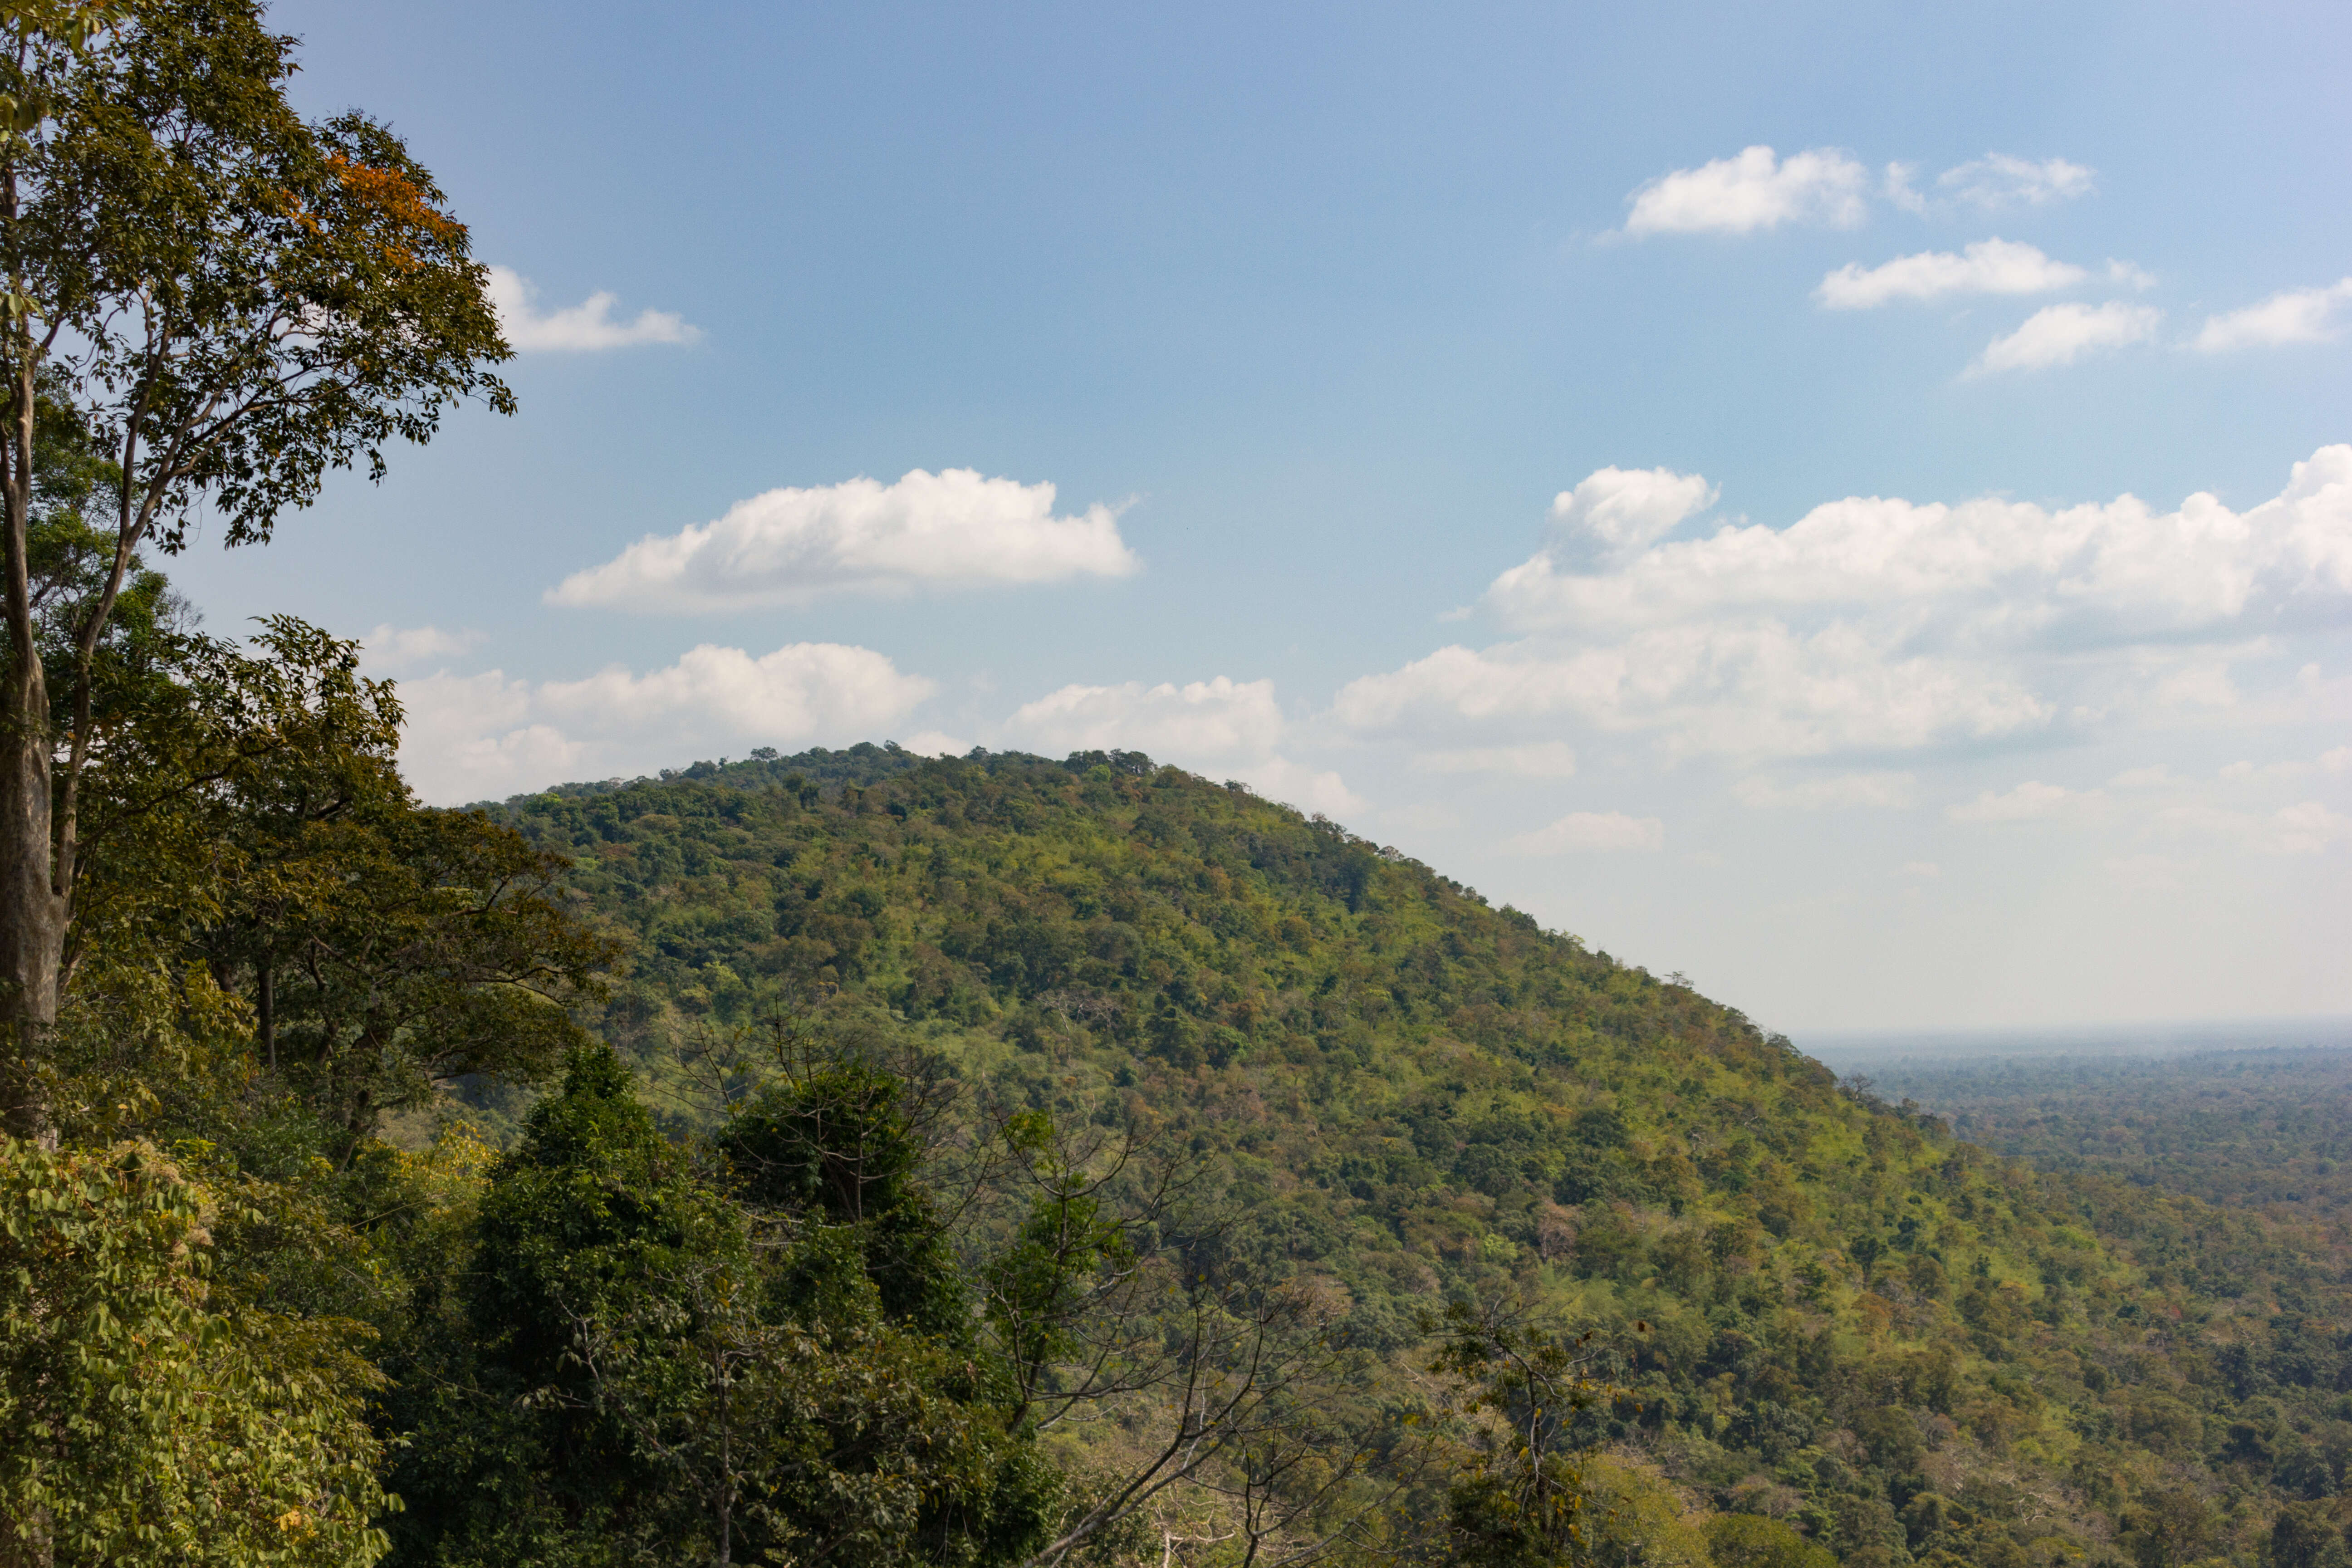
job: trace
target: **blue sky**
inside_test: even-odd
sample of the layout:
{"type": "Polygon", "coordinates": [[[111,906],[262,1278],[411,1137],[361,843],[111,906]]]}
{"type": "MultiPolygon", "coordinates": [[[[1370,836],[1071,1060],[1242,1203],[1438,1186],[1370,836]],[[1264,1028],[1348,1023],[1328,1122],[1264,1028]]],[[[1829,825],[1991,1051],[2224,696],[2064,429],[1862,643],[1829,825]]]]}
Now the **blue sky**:
{"type": "Polygon", "coordinates": [[[265,550],[192,552],[174,571],[216,627],[283,608],[370,641],[413,709],[406,764],[427,798],[459,801],[730,753],[891,737],[919,747],[1130,745],[1330,814],[1602,946],[1797,1031],[2352,1013],[2352,98],[2340,84],[2352,16],[2330,6],[1237,7],[691,7],[403,5],[281,5],[273,17],[305,40],[299,100],[390,119],[443,181],[508,302],[519,416],[465,416],[378,488],[346,481],[265,550]]]}

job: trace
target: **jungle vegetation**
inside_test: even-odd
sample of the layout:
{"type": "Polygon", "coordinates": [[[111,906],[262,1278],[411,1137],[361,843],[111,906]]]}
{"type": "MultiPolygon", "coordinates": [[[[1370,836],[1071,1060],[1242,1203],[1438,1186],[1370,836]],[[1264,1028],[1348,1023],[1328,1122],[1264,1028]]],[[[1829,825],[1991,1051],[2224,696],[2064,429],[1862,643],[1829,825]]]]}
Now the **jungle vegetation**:
{"type": "Polygon", "coordinates": [[[382,464],[464,398],[509,405],[489,369],[507,354],[462,226],[390,129],[358,114],[307,122],[283,96],[293,54],[249,0],[0,5],[0,262],[7,435],[0,501],[0,1568],[129,1565],[1432,1563],[1796,1568],[2215,1563],[2341,1568],[2352,1383],[2344,1256],[2321,1229],[2104,1168],[2031,1169],[1830,1072],[1741,1016],[1319,818],[1128,752],[919,758],[888,744],[713,763],[455,811],[421,806],[398,773],[399,693],[362,673],[358,646],[287,616],[226,638],[205,631],[157,568],[203,521],[258,545],[339,467],[382,464]]]}

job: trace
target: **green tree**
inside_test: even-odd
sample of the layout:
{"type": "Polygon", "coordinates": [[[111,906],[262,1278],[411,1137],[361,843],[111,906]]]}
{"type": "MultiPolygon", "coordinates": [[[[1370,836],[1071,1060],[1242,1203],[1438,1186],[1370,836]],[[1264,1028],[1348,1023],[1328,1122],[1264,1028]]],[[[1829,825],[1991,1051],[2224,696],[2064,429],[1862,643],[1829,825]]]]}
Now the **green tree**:
{"type": "Polygon", "coordinates": [[[1588,1560],[1598,1568],[1710,1568],[1711,1559],[1703,1527],[1689,1516],[1671,1489],[1654,1471],[1605,1457],[1597,1457],[1586,1465],[1582,1478],[1588,1496],[1583,1511],[1582,1545],[1588,1560]]]}
{"type": "Polygon", "coordinates": [[[215,1297],[205,1278],[215,1208],[210,1194],[151,1147],[128,1142],[100,1152],[55,1152],[24,1141],[0,1138],[0,1563],[9,1568],[209,1564],[367,1565],[386,1544],[375,1521],[387,1503],[376,1478],[377,1445],[364,1420],[364,1402],[382,1381],[356,1351],[358,1324],[283,1317],[215,1297]]]}
{"type": "Polygon", "coordinates": [[[426,440],[452,403],[478,395],[503,410],[512,399],[483,365],[507,356],[479,267],[430,176],[387,129],[356,113],[310,124],[285,101],[292,41],[267,31],[253,0],[148,0],[83,47],[30,10],[13,14],[14,98],[45,117],[0,146],[0,260],[10,307],[0,332],[0,403],[9,427],[0,448],[0,606],[8,641],[0,682],[0,1020],[16,1025],[1,1114],[19,1132],[48,1136],[36,1057],[55,1016],[81,855],[81,784],[95,754],[96,658],[142,545],[178,550],[198,510],[218,518],[227,544],[267,541],[282,511],[313,500],[328,471],[364,460],[378,476],[391,439],[426,440]],[[65,720],[56,719],[33,595],[30,560],[44,388],[67,404],[114,469],[100,516],[111,545],[107,571],[60,652],[65,720]]]}
{"type": "Polygon", "coordinates": [[[2275,1516],[2264,1547],[2270,1568],[2343,1568],[2352,1555],[2348,1554],[2345,1531],[2326,1505],[2306,1501],[2286,1503],[2275,1516]]]}
{"type": "Polygon", "coordinates": [[[1591,1334],[1571,1335],[1533,1323],[1526,1309],[1495,1302],[1481,1308],[1458,1300],[1423,1327],[1442,1339],[1430,1370],[1450,1379],[1457,1390],[1452,1405],[1467,1430],[1447,1499],[1446,1533],[1454,1562],[1501,1568],[1552,1568],[1579,1561],[1585,1553],[1589,1447],[1575,1440],[1577,1415],[1611,1394],[1592,1374],[1600,1355],[1591,1334]]]}
{"type": "Polygon", "coordinates": [[[2138,1505],[2126,1516],[2120,1543],[2142,1568],[2175,1568],[2201,1557],[2211,1543],[2217,1528],[2214,1510],[2210,1501],[2192,1488],[2175,1486],[2151,1489],[2138,1500],[2138,1505]]]}
{"type": "Polygon", "coordinates": [[[1717,1516],[1706,1526],[1706,1542],[1714,1568],[1836,1568],[1836,1555],[1781,1521],[1757,1515],[1731,1514],[1717,1516]]]}
{"type": "MultiPolygon", "coordinates": [[[[863,1142],[869,1150],[906,1137],[875,1104],[844,1117],[842,1103],[769,1102],[721,1142],[737,1154],[765,1145],[780,1156],[761,1170],[796,1207],[748,1209],[703,1178],[634,1098],[634,1079],[608,1049],[575,1052],[561,1090],[533,1109],[522,1143],[493,1171],[465,1294],[467,1365],[414,1380],[426,1404],[397,1481],[412,1510],[396,1526],[402,1562],[705,1563],[773,1560],[858,1564],[1017,1563],[1054,1514],[1056,1478],[1003,1418],[970,1347],[970,1329],[933,1335],[884,1306],[884,1284],[906,1260],[872,1215],[845,1224],[829,1207],[863,1142]],[[814,1127],[846,1140],[802,1152],[775,1129],[814,1127]]],[[[916,1291],[916,1310],[935,1310],[933,1292],[916,1291]]]]}

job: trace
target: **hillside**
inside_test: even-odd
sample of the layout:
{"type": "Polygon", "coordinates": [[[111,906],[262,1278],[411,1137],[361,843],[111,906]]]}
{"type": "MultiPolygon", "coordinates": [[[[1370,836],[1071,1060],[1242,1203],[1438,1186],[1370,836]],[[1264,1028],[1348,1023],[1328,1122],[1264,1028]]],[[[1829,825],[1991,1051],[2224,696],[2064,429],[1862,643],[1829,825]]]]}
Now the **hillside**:
{"type": "Polygon", "coordinates": [[[1360,1342],[1395,1358],[1417,1342],[1416,1313],[1449,1298],[1525,1296],[1620,1350],[1612,1374],[1628,1395],[1584,1412],[1582,1434],[1679,1488],[1680,1507],[1786,1518],[1850,1564],[2339,1561],[2338,1489],[2352,1436],[2352,1342],[2342,1258],[2315,1256],[2260,1218],[2096,1174],[2035,1173],[1955,1138],[1938,1119],[1852,1089],[1744,1017],[1326,822],[1127,753],[936,761],[865,747],[697,767],[656,780],[562,788],[491,809],[572,866],[570,885],[629,950],[624,984],[582,1019],[635,1058],[674,1116],[697,1116],[685,1047],[785,1010],[818,1027],[918,1043],[959,1074],[1082,1124],[1126,1125],[1183,1142],[1222,1175],[1242,1224],[1229,1245],[1266,1276],[1319,1279],[1360,1342]]]}

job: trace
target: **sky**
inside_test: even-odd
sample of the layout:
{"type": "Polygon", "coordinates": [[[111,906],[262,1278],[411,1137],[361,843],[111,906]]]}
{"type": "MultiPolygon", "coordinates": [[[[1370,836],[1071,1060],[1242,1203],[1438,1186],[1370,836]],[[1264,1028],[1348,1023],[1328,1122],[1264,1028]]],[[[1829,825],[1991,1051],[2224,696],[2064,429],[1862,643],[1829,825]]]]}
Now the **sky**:
{"type": "Polygon", "coordinates": [[[373,485],[346,475],[264,548],[196,546],[168,567],[217,632],[283,610],[361,639],[409,709],[403,763],[424,799],[450,805],[725,756],[888,739],[918,751],[1135,749],[1309,809],[1788,1032],[2110,1025],[2352,1014],[2352,164],[2351,12],[2336,5],[1328,6],[339,5],[288,0],[271,19],[303,40],[297,103],[319,116],[361,107],[400,131],[469,226],[513,347],[514,417],[468,409],[373,485]]]}

